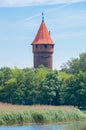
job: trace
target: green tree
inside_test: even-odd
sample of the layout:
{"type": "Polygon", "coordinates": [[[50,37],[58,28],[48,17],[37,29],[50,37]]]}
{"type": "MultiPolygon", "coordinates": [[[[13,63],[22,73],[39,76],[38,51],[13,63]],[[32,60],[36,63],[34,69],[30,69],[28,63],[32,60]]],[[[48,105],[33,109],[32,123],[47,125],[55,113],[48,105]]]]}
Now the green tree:
{"type": "Polygon", "coordinates": [[[10,79],[9,80],[5,82],[5,88],[4,86],[1,90],[0,88],[0,100],[6,102],[12,103],[12,100],[13,96],[16,86],[16,79],[14,78],[10,79]]]}
{"type": "Polygon", "coordinates": [[[30,69],[26,68],[28,69],[24,69],[25,75],[25,91],[24,92],[25,104],[34,104],[36,101],[36,84],[35,73],[35,69],[30,69]]]}
{"type": "Polygon", "coordinates": [[[0,86],[3,86],[4,84],[4,75],[2,71],[0,71],[0,86]]]}
{"type": "Polygon", "coordinates": [[[23,71],[23,70],[17,68],[11,69],[9,70],[11,71],[7,71],[10,69],[6,68],[4,68],[1,70],[4,76],[3,80],[4,79],[3,83],[4,81],[3,85],[0,90],[0,101],[9,102],[9,103],[22,104],[22,103],[24,99],[23,100],[24,95],[25,85],[25,77],[23,71]],[[5,75],[8,74],[8,77],[5,75]]]}
{"type": "Polygon", "coordinates": [[[86,52],[81,54],[80,53],[79,58],[74,58],[70,60],[65,64],[63,64],[61,71],[66,71],[64,72],[75,74],[75,73],[79,73],[79,71],[86,72],[86,52]]]}
{"type": "Polygon", "coordinates": [[[52,72],[48,72],[45,78],[41,84],[41,97],[42,95],[41,103],[46,104],[52,104],[56,105],[59,104],[59,91],[60,83],[60,79],[58,75],[58,72],[56,71],[50,71],[52,72]]]}
{"type": "Polygon", "coordinates": [[[12,72],[10,68],[8,67],[4,67],[0,69],[0,74],[1,80],[0,80],[4,86],[4,83],[12,77],[12,72]]]}
{"type": "Polygon", "coordinates": [[[86,102],[85,100],[86,98],[86,71],[85,73],[83,72],[79,72],[79,74],[72,75],[71,77],[66,80],[65,79],[64,85],[63,83],[60,90],[60,94],[61,104],[69,105],[84,106],[85,106],[86,102]]]}
{"type": "Polygon", "coordinates": [[[24,70],[18,68],[14,68],[12,72],[13,72],[13,76],[16,78],[17,84],[16,88],[13,94],[13,103],[22,104],[23,104],[23,103],[25,99],[23,98],[25,98],[25,94],[24,94],[26,89],[25,82],[25,75],[24,70]]]}

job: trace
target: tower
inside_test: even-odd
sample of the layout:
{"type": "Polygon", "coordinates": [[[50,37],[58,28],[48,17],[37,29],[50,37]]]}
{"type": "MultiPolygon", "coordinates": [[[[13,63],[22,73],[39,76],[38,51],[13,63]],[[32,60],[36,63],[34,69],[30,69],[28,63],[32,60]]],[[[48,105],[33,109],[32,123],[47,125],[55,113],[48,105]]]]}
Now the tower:
{"type": "Polygon", "coordinates": [[[44,21],[44,16],[42,12],[42,22],[40,26],[36,36],[33,42],[32,41],[32,46],[34,58],[34,66],[36,69],[39,65],[43,64],[44,66],[49,68],[52,69],[52,61],[53,63],[52,59],[54,59],[52,57],[54,49],[54,43],[51,38],[50,33],[48,30],[44,21]]]}

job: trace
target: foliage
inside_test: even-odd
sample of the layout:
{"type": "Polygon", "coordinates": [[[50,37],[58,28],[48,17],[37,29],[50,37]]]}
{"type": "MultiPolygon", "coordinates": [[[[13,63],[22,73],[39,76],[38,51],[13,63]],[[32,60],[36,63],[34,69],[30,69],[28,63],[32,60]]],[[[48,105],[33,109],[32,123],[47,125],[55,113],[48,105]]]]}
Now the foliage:
{"type": "Polygon", "coordinates": [[[68,79],[66,80],[64,84],[62,84],[62,86],[60,90],[61,103],[64,104],[70,105],[81,106],[85,107],[86,103],[86,71],[85,73],[81,72],[80,73],[72,76],[68,79]]]}
{"type": "Polygon", "coordinates": [[[80,53],[79,58],[74,58],[70,60],[65,64],[63,64],[61,71],[63,71],[69,73],[76,74],[74,73],[79,73],[79,71],[86,72],[86,52],[81,54],[80,53]]]}
{"type": "Polygon", "coordinates": [[[52,104],[56,105],[59,104],[59,93],[60,83],[60,79],[58,75],[58,72],[56,71],[51,71],[53,72],[48,72],[45,78],[41,84],[41,94],[43,98],[42,101],[43,104],[52,104]]]}
{"type": "Polygon", "coordinates": [[[46,103],[42,100],[46,100],[46,96],[48,97],[47,98],[46,105],[48,102],[48,100],[53,102],[51,103],[54,104],[54,99],[57,95],[57,90],[60,82],[58,73],[55,71],[50,70],[42,66],[36,69],[32,69],[28,68],[23,69],[13,68],[15,69],[1,68],[0,71],[0,76],[1,80],[0,89],[0,101],[6,102],[14,104],[32,104],[44,104],[46,103]],[[10,71],[10,76],[6,77],[6,73],[7,75],[10,71]],[[46,86],[45,88],[44,85],[45,83],[48,87],[47,91],[46,88],[46,86]],[[47,95],[45,94],[45,90],[47,93],[47,95]],[[3,81],[5,82],[2,82],[3,81]]]}
{"type": "Polygon", "coordinates": [[[82,107],[86,107],[86,53],[82,53],[78,58],[73,59],[66,64],[66,66],[63,66],[62,70],[59,71],[55,70],[51,70],[47,68],[46,68],[42,65],[35,69],[36,68],[28,68],[20,69],[16,67],[12,69],[8,67],[4,67],[0,69],[0,101],[14,104],[18,104],[29,105],[37,104],[56,105],[72,105],[82,107]]]}

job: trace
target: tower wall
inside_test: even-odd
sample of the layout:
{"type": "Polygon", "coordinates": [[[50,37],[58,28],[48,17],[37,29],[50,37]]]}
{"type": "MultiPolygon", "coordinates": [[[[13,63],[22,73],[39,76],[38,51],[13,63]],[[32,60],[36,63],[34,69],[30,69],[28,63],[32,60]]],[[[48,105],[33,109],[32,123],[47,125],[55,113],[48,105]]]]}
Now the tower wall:
{"type": "Polygon", "coordinates": [[[36,69],[39,65],[43,64],[44,66],[49,68],[52,69],[52,59],[53,61],[52,56],[53,52],[54,48],[53,50],[54,46],[54,45],[45,44],[43,45],[33,45],[34,61],[34,66],[36,69]]]}

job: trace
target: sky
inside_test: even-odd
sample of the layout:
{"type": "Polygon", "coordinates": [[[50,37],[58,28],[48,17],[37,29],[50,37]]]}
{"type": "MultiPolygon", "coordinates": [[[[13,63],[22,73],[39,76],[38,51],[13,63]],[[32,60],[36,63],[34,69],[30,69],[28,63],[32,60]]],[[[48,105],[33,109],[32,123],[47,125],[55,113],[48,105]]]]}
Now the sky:
{"type": "Polygon", "coordinates": [[[35,37],[40,25],[42,21],[42,12],[44,12],[44,20],[49,31],[50,30],[51,32],[51,36],[55,44],[54,52],[53,57],[53,68],[56,69],[60,69],[62,65],[72,58],[76,58],[79,57],[79,54],[86,52],[86,0],[53,0],[55,1],[49,0],[0,0],[0,69],[1,67],[5,67],[7,66],[12,68],[16,67],[23,68],[28,67],[32,68],[33,66],[33,56],[31,43],[32,43],[35,37]]]}

